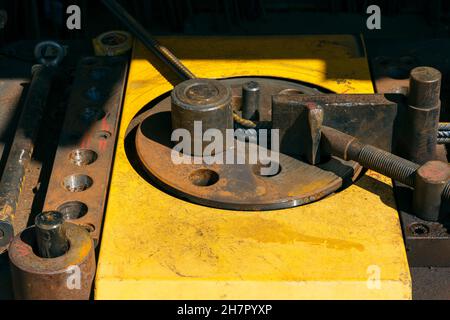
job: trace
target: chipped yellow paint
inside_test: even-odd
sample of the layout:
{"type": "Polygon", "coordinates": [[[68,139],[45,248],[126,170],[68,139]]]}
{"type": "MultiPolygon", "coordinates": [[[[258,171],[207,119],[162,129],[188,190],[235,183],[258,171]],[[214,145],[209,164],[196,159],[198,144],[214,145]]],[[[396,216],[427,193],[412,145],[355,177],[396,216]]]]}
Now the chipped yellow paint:
{"type": "MultiPolygon", "coordinates": [[[[170,196],[151,185],[138,175],[129,163],[124,148],[124,137],[128,125],[137,112],[153,99],[170,90],[176,79],[138,43],[134,48],[112,177],[95,285],[95,299],[382,299],[411,299],[411,281],[397,213],[388,179],[370,172],[354,185],[339,193],[315,203],[291,209],[263,212],[243,212],[214,209],[190,203],[170,196]]],[[[251,75],[280,77],[312,83],[339,93],[373,93],[366,57],[359,53],[355,39],[350,36],[313,36],[301,37],[162,38],[161,42],[174,51],[197,76],[215,78],[251,75]]]]}

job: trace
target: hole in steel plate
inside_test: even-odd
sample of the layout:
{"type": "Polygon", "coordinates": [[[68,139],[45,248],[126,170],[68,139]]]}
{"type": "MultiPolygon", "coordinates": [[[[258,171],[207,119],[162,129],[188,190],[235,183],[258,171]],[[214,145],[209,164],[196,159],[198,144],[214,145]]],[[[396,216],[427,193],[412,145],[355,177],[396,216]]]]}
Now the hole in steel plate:
{"type": "Polygon", "coordinates": [[[81,118],[86,121],[97,121],[105,117],[105,113],[102,109],[95,107],[87,107],[83,109],[81,113],[81,118]]]}
{"type": "Polygon", "coordinates": [[[83,224],[82,226],[90,233],[94,232],[96,228],[95,227],[93,224],[83,224]]]}
{"type": "Polygon", "coordinates": [[[272,177],[276,176],[280,173],[282,169],[280,164],[277,162],[272,161],[267,164],[258,163],[258,164],[253,165],[252,170],[255,175],[263,177],[272,177]]]}
{"type": "Polygon", "coordinates": [[[299,94],[303,94],[305,93],[297,89],[286,89],[279,92],[280,95],[284,95],[299,94]]]}
{"type": "Polygon", "coordinates": [[[103,131],[98,131],[95,133],[95,137],[100,140],[106,140],[111,137],[111,133],[108,131],[107,131],[101,130],[103,131]]]}
{"type": "Polygon", "coordinates": [[[63,215],[65,220],[75,220],[80,218],[86,215],[88,211],[88,209],[87,205],[79,201],[70,201],[72,202],[67,202],[58,207],[57,211],[61,212],[63,215]]]}
{"type": "Polygon", "coordinates": [[[409,228],[410,230],[413,235],[425,235],[429,233],[429,227],[421,223],[414,223],[409,226],[409,228]]]}
{"type": "Polygon", "coordinates": [[[210,186],[211,186],[218,182],[219,178],[219,174],[214,171],[209,169],[200,169],[195,171],[190,174],[189,179],[194,185],[203,187],[210,186]]]}
{"type": "Polygon", "coordinates": [[[76,175],[71,175],[64,178],[63,185],[65,189],[71,192],[81,192],[89,188],[93,185],[93,181],[92,178],[86,175],[80,174],[74,174],[76,175]]]}
{"type": "Polygon", "coordinates": [[[69,158],[69,159],[74,165],[79,166],[83,166],[91,164],[96,161],[97,157],[98,157],[96,152],[92,150],[88,149],[75,149],[70,153],[69,158]]]}

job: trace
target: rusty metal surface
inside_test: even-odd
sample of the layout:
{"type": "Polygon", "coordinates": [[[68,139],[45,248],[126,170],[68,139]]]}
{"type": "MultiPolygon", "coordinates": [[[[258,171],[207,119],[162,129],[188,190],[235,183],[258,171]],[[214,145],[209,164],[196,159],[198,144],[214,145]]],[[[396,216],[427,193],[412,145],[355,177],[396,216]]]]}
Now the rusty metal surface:
{"type": "MultiPolygon", "coordinates": [[[[2,111],[0,114],[0,144],[1,156],[0,173],[2,172],[10,150],[20,112],[29,82],[31,63],[3,57],[0,60],[0,74],[2,78],[0,81],[0,86],[2,111]]],[[[40,152],[38,147],[28,168],[16,211],[16,223],[19,229],[23,229],[27,226],[28,220],[28,215],[32,208],[36,192],[42,165],[40,162],[41,158],[35,154],[40,152]]],[[[8,257],[5,251],[0,257],[0,299],[8,299],[12,298],[12,291],[8,257]]],[[[51,136],[43,138],[48,144],[51,140],[51,136]]],[[[46,118],[52,118],[52,112],[49,112],[46,118]]],[[[33,43],[28,48],[32,49],[33,43]]],[[[42,141],[42,136],[37,138],[42,141]]],[[[51,152],[46,153],[51,157],[51,152]]]]}
{"type": "Polygon", "coordinates": [[[441,220],[445,220],[448,216],[446,205],[449,205],[450,197],[450,183],[448,169],[449,171],[448,163],[441,161],[430,161],[421,166],[418,164],[368,144],[364,144],[357,138],[330,127],[323,126],[322,131],[324,136],[323,143],[323,149],[327,153],[345,160],[357,162],[365,168],[373,170],[409,187],[417,188],[418,195],[415,196],[414,203],[415,208],[419,208],[425,211],[429,211],[431,206],[436,212],[431,219],[429,212],[415,213],[419,216],[434,221],[441,220]]]}
{"type": "Polygon", "coordinates": [[[412,296],[414,300],[450,300],[450,268],[422,267],[410,267],[411,275],[414,279],[412,289],[412,296]]]}
{"type": "Polygon", "coordinates": [[[13,79],[3,80],[0,80],[0,102],[2,107],[2,111],[0,114],[0,138],[1,136],[0,145],[0,176],[3,171],[8,152],[10,140],[14,133],[16,119],[23,90],[22,84],[29,80],[21,79],[13,79]],[[7,152],[4,154],[5,148],[7,152]]]}
{"type": "Polygon", "coordinates": [[[324,136],[324,148],[333,155],[338,156],[343,159],[356,161],[366,168],[370,169],[407,185],[413,187],[415,182],[414,178],[419,165],[373,146],[368,144],[363,144],[360,140],[353,136],[344,133],[336,129],[325,126],[322,128],[324,136]]]}
{"type": "Polygon", "coordinates": [[[231,87],[217,80],[205,79],[192,79],[183,82],[176,86],[171,93],[171,114],[172,130],[182,129],[187,130],[192,138],[191,148],[188,153],[192,155],[202,156],[204,149],[209,143],[203,140],[204,132],[218,129],[224,138],[227,129],[233,129],[233,118],[231,87]],[[199,132],[195,133],[195,129],[200,123],[199,132]],[[197,149],[196,145],[201,146],[197,149]]]}
{"type": "MultiPolygon", "coordinates": [[[[260,176],[260,164],[249,163],[249,142],[242,154],[248,162],[244,164],[229,164],[217,165],[195,164],[194,157],[191,164],[175,165],[171,158],[173,144],[170,140],[171,136],[171,129],[170,100],[166,98],[148,111],[139,116],[140,121],[135,121],[134,126],[139,125],[135,139],[137,155],[148,173],[163,188],[182,198],[187,198],[192,201],[210,206],[230,209],[251,210],[265,210],[283,208],[301,205],[318,200],[332,193],[352,181],[360,171],[360,167],[353,162],[347,162],[333,157],[317,166],[310,165],[296,158],[283,154],[279,155],[280,171],[270,176],[260,176]]],[[[233,108],[239,112],[242,100],[242,85],[248,80],[257,81],[261,87],[260,119],[265,120],[271,119],[271,96],[280,92],[317,93],[317,89],[308,89],[303,86],[285,81],[259,78],[237,78],[223,81],[232,87],[234,104],[233,108]]],[[[237,156],[236,140],[234,140],[234,147],[224,150],[223,159],[227,157],[227,153],[237,156]]]]}
{"type": "Polygon", "coordinates": [[[121,108],[127,65],[126,57],[89,57],[82,59],[77,70],[68,104],[64,122],[49,183],[43,211],[57,210],[62,212],[67,220],[85,227],[91,234],[97,244],[99,240],[111,167],[119,116],[121,108]]]}
{"type": "Polygon", "coordinates": [[[392,149],[392,139],[397,110],[396,96],[351,94],[327,94],[310,96],[300,95],[279,95],[273,97],[273,128],[280,128],[280,150],[289,154],[302,154],[301,145],[297,143],[305,135],[307,106],[312,103],[321,106],[324,111],[323,125],[331,127],[356,137],[365,143],[369,143],[388,151],[392,149]]]}
{"type": "Polygon", "coordinates": [[[41,122],[55,72],[54,68],[49,68],[38,66],[34,70],[32,79],[18,123],[18,127],[15,133],[2,176],[0,182],[0,252],[6,250],[9,243],[15,235],[21,231],[15,222],[17,205],[23,186],[24,178],[32,157],[41,122]]]}
{"type": "Polygon", "coordinates": [[[35,219],[35,231],[37,243],[38,255],[43,258],[55,258],[63,255],[69,250],[69,242],[66,235],[64,215],[57,211],[51,211],[49,212],[43,212],[38,214],[35,219]]]}
{"type": "Polygon", "coordinates": [[[413,197],[413,213],[417,216],[428,221],[438,221],[443,219],[439,216],[446,213],[441,211],[442,205],[441,196],[446,185],[450,178],[450,168],[447,162],[437,161],[429,161],[420,167],[416,172],[413,197]]]}
{"type": "MultiPolygon", "coordinates": [[[[17,224],[21,229],[33,224],[35,214],[42,211],[53,164],[56,149],[61,128],[64,121],[64,117],[67,107],[67,99],[71,89],[71,83],[73,79],[73,70],[76,70],[76,64],[81,57],[91,54],[91,47],[89,43],[77,41],[70,41],[66,43],[69,48],[68,55],[64,61],[61,70],[57,75],[52,88],[48,104],[31,162],[27,171],[22,190],[17,207],[17,224]]],[[[15,55],[0,58],[0,72],[2,76],[2,85],[5,89],[5,94],[2,95],[4,111],[1,115],[1,144],[5,144],[5,150],[3,156],[3,166],[8,155],[9,145],[16,128],[18,113],[23,102],[20,98],[23,88],[27,89],[32,62],[32,53],[35,43],[30,41],[26,41],[12,45],[15,55]],[[14,56],[25,56],[29,52],[25,63],[14,56]],[[8,111],[9,103],[12,110],[8,111]]],[[[0,256],[0,299],[7,299],[12,298],[12,289],[7,254],[6,252],[0,256]]],[[[75,139],[72,143],[79,143],[75,139]]],[[[22,93],[22,99],[26,96],[22,93]]]]}
{"type": "MultiPolygon", "coordinates": [[[[412,215],[412,190],[404,185],[394,182],[394,188],[397,205],[399,210],[413,283],[413,299],[450,299],[450,254],[450,242],[449,221],[445,219],[440,222],[428,222],[412,215]]],[[[405,39],[401,40],[371,39],[367,44],[374,82],[377,93],[386,93],[390,92],[408,94],[409,73],[413,68],[425,65],[433,67],[442,72],[441,103],[440,121],[446,121],[450,120],[450,61],[448,57],[450,53],[450,43],[445,39],[423,40],[405,39]]],[[[442,161],[447,161],[445,146],[437,145],[437,158],[442,161]]],[[[443,211],[450,211],[447,204],[443,211]]],[[[407,144],[409,137],[405,137],[407,144]]]]}
{"type": "MultiPolygon", "coordinates": [[[[393,181],[396,202],[400,217],[408,260],[411,269],[418,268],[417,273],[413,272],[413,276],[420,277],[413,284],[414,295],[420,299],[436,297],[436,296],[443,297],[447,296],[448,288],[442,287],[442,283],[427,283],[427,289],[422,286],[431,279],[435,279],[440,275],[446,274],[446,270],[439,271],[431,268],[445,268],[450,267],[450,234],[449,230],[450,222],[450,207],[448,202],[443,202],[440,212],[439,221],[427,221],[413,215],[413,189],[401,183],[393,181]],[[430,288],[436,289],[431,295],[430,288]],[[422,293],[421,290],[427,290],[422,293]]],[[[446,155],[441,149],[438,155],[440,161],[446,161],[446,155]]]]}
{"type": "Polygon", "coordinates": [[[407,106],[401,106],[405,109],[400,111],[400,127],[397,146],[395,151],[400,155],[419,164],[423,164],[428,161],[432,160],[436,160],[436,150],[441,104],[440,100],[441,74],[438,70],[430,67],[417,67],[411,70],[410,75],[409,87],[407,97],[407,106]]]}
{"type": "Polygon", "coordinates": [[[444,221],[436,222],[423,220],[411,214],[412,210],[412,190],[404,185],[396,183],[394,188],[397,204],[400,209],[400,214],[409,264],[413,267],[450,267],[450,233],[448,229],[450,223],[448,216],[444,221]]]}
{"type": "Polygon", "coordinates": [[[95,257],[93,241],[88,232],[82,227],[69,223],[65,223],[65,233],[70,244],[69,250],[64,255],[54,258],[42,258],[36,253],[37,249],[35,227],[31,227],[26,229],[13,240],[8,251],[11,267],[14,295],[16,299],[39,300],[55,300],[64,299],[85,300],[89,298],[91,292],[91,288],[95,273],[95,257]],[[78,284],[75,280],[71,281],[70,276],[77,272],[79,276],[79,289],[75,288],[78,284]]]}

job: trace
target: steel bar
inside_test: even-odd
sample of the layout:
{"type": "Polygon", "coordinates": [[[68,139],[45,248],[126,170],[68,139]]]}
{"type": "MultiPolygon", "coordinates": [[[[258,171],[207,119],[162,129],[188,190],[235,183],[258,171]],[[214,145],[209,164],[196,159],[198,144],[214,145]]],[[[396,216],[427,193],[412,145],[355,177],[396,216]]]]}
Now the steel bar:
{"type": "Polygon", "coordinates": [[[182,80],[186,80],[196,78],[194,74],[168,49],[160,44],[157,40],[155,40],[147,30],[137,21],[121,6],[115,0],[103,0],[103,2],[108,8],[130,31],[150,50],[161,59],[167,63],[178,74],[182,80]]]}
{"type": "MultiPolygon", "coordinates": [[[[169,65],[176,74],[183,80],[195,79],[196,77],[170,50],[162,45],[156,40],[151,35],[140,23],[136,20],[121,6],[115,0],[102,0],[103,2],[108,8],[129,30],[136,37],[150,50],[165,63],[169,65]]],[[[257,126],[253,121],[243,118],[234,112],[233,115],[233,120],[241,125],[245,127],[253,128],[257,126]]]]}
{"type": "Polygon", "coordinates": [[[438,144],[450,144],[450,138],[438,138],[437,141],[438,144]]]}
{"type": "Polygon", "coordinates": [[[439,128],[438,126],[439,131],[450,131],[450,123],[446,122],[442,122],[440,123],[439,124],[439,128]]]}
{"type": "MultiPolygon", "coordinates": [[[[390,153],[369,145],[361,143],[358,139],[330,127],[322,126],[322,135],[325,137],[324,142],[324,147],[326,151],[345,160],[352,160],[358,162],[364,167],[376,171],[406,185],[411,187],[415,187],[416,173],[420,166],[415,163],[390,153]]],[[[442,195],[442,200],[450,201],[450,182],[446,182],[443,188],[442,195]]]]}
{"type": "Polygon", "coordinates": [[[19,120],[18,125],[11,148],[0,183],[0,252],[4,251],[12,239],[14,235],[22,230],[15,230],[15,214],[18,200],[21,192],[25,174],[31,160],[35,142],[41,122],[48,95],[49,93],[54,72],[54,68],[40,66],[34,69],[34,70],[29,90],[19,120]]]}

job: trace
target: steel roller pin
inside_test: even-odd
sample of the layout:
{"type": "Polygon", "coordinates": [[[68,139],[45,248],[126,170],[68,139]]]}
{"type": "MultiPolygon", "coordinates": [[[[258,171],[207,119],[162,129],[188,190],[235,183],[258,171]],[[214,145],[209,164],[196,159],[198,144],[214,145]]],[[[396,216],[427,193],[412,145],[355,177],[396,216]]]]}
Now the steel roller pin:
{"type": "Polygon", "coordinates": [[[69,245],[65,232],[63,215],[59,212],[55,211],[51,211],[38,214],[35,219],[36,235],[39,253],[44,258],[55,258],[61,256],[67,252],[69,245]]]}

